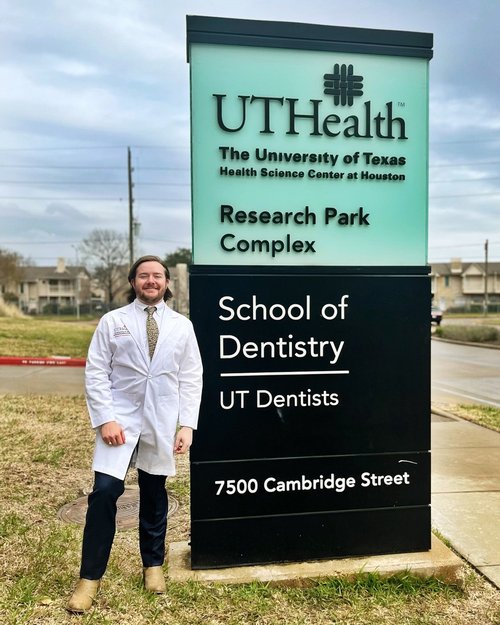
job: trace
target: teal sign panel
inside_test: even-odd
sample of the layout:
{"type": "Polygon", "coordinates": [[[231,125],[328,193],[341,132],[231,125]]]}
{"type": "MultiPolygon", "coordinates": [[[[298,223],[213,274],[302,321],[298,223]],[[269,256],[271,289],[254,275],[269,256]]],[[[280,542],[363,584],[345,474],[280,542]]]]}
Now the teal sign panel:
{"type": "Polygon", "coordinates": [[[192,42],[189,49],[191,74],[193,254],[196,264],[241,265],[322,265],[421,266],[427,263],[428,127],[428,59],[416,56],[265,47],[192,42]]]}

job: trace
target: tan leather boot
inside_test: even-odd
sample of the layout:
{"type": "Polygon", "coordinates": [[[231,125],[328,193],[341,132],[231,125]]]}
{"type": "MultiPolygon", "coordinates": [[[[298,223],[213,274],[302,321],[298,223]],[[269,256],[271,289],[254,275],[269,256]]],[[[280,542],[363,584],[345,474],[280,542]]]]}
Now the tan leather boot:
{"type": "Polygon", "coordinates": [[[92,606],[100,586],[100,580],[90,580],[81,578],[78,582],[74,591],[67,604],[66,609],[71,612],[76,613],[82,613],[88,611],[92,606]]]}
{"type": "Polygon", "coordinates": [[[144,586],[147,591],[157,594],[164,594],[166,591],[166,586],[162,566],[154,566],[152,567],[145,567],[143,572],[144,582],[144,586]]]}

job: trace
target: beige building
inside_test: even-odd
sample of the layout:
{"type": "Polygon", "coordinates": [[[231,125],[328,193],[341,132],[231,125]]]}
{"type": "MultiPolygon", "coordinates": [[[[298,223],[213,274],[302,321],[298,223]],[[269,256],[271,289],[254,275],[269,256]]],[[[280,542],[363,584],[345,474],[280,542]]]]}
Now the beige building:
{"type": "MultiPolygon", "coordinates": [[[[105,303],[105,293],[91,278],[85,267],[67,266],[64,259],[60,257],[56,266],[28,266],[24,268],[23,277],[17,286],[13,286],[12,291],[17,291],[19,299],[19,308],[24,312],[30,314],[54,314],[80,311],[84,313],[94,312],[101,313],[105,312],[108,307],[105,303]]],[[[169,306],[183,314],[188,314],[189,306],[188,283],[189,276],[187,265],[179,264],[171,269],[171,289],[175,297],[169,302],[169,306]]],[[[128,268],[124,266],[118,276],[117,281],[121,286],[115,296],[114,306],[126,305],[129,286],[127,282],[127,277],[128,268]]]]}
{"type": "Polygon", "coordinates": [[[491,311],[500,311],[500,262],[488,262],[488,271],[487,282],[485,275],[485,263],[479,262],[463,262],[457,258],[447,263],[432,263],[431,268],[431,288],[433,295],[433,304],[443,310],[458,310],[476,312],[483,310],[486,294],[486,286],[488,303],[491,311]]]}
{"type": "Polygon", "coordinates": [[[69,309],[78,310],[82,307],[89,307],[91,299],[91,280],[88,271],[82,266],[67,266],[64,259],[60,257],[56,266],[41,267],[35,266],[28,266],[24,268],[24,275],[18,286],[19,308],[26,313],[33,314],[65,312],[69,309]]]}
{"type": "Polygon", "coordinates": [[[187,315],[189,314],[189,273],[187,264],[180,263],[173,267],[169,268],[171,278],[169,287],[173,294],[173,299],[169,302],[169,306],[178,312],[187,315]]]}

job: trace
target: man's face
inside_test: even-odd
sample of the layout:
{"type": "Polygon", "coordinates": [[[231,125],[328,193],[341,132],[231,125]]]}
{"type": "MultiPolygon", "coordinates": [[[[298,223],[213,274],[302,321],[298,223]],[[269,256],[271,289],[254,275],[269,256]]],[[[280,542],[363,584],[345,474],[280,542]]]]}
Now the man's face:
{"type": "Polygon", "coordinates": [[[170,280],[166,279],[164,267],[158,261],[147,261],[140,264],[137,268],[135,279],[130,280],[136,294],[137,298],[146,303],[152,305],[162,301],[170,280]]]}

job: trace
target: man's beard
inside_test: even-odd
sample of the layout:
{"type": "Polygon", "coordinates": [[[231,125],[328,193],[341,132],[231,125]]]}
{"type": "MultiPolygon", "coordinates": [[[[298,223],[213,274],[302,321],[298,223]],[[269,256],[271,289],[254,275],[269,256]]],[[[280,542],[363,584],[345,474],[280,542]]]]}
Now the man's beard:
{"type": "Polygon", "coordinates": [[[136,295],[139,299],[145,303],[150,304],[155,304],[161,302],[163,298],[160,292],[158,290],[155,295],[148,295],[144,292],[140,293],[136,293],[136,295]]]}

